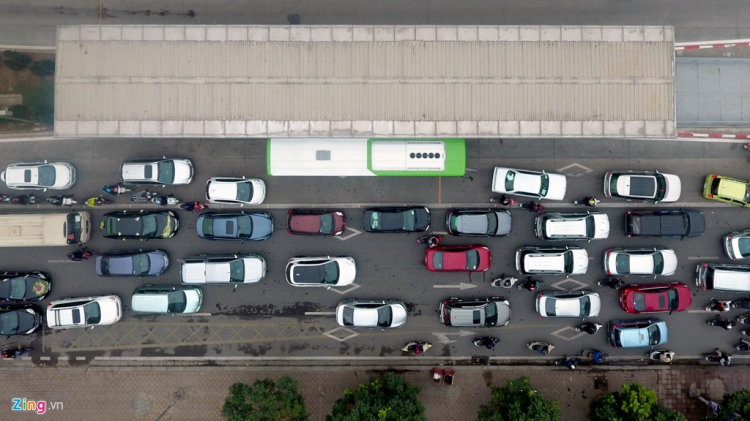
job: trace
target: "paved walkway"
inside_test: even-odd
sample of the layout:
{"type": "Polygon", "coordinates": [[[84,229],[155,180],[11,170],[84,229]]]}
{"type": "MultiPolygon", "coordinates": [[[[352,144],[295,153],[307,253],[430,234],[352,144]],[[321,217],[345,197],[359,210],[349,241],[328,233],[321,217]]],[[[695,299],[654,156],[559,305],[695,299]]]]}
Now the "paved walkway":
{"type": "MultiPolygon", "coordinates": [[[[353,388],[384,368],[316,367],[225,367],[172,366],[168,363],[157,367],[132,366],[118,367],[37,367],[25,362],[1,365],[0,374],[12,387],[0,388],[0,400],[7,407],[0,412],[2,420],[31,419],[35,414],[11,411],[13,397],[46,402],[45,420],[157,420],[162,414],[161,420],[220,420],[220,409],[230,385],[239,381],[252,384],[256,380],[268,377],[275,379],[287,373],[296,379],[305,398],[311,421],[323,420],[345,388],[353,388]],[[63,407],[53,408],[54,402],[61,402],[63,407]]],[[[474,420],[478,406],[489,401],[491,386],[504,386],[513,379],[525,374],[545,397],[560,401],[562,420],[585,420],[589,402],[607,392],[617,390],[624,384],[637,382],[653,390],[658,390],[660,402],[684,413],[691,421],[707,414],[706,407],[687,395],[691,385],[713,399],[720,399],[724,393],[750,387],[750,366],[716,367],[641,367],[629,369],[598,369],[570,371],[554,367],[535,367],[457,366],[454,386],[439,385],[432,382],[429,367],[400,367],[399,371],[410,382],[423,388],[420,397],[426,407],[428,420],[474,420]]]]}

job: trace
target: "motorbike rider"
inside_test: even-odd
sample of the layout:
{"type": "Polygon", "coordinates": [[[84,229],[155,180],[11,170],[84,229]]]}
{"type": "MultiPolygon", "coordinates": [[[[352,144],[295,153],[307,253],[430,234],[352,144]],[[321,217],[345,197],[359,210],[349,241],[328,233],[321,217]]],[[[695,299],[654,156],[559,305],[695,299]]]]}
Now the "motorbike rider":
{"type": "Polygon", "coordinates": [[[549,343],[545,342],[537,341],[529,342],[527,345],[530,349],[539,352],[543,355],[549,354],[555,347],[555,346],[549,343]]]}
{"type": "Polygon", "coordinates": [[[587,322],[575,328],[577,329],[575,330],[585,332],[589,334],[594,334],[598,332],[602,325],[595,323],[591,322],[587,322]]]}
{"type": "Polygon", "coordinates": [[[565,357],[565,361],[563,365],[570,370],[575,370],[577,365],[580,361],[579,360],[575,358],[565,357]]]}
{"type": "Polygon", "coordinates": [[[493,337],[481,337],[479,338],[478,338],[474,341],[475,345],[480,346],[484,345],[487,349],[491,350],[494,350],[495,345],[500,342],[499,338],[493,337]]]}
{"type": "Polygon", "coordinates": [[[727,312],[730,310],[730,306],[728,301],[722,301],[711,298],[711,304],[710,304],[706,307],[707,309],[711,308],[715,310],[716,311],[723,312],[727,312]]]}
{"type": "Polygon", "coordinates": [[[588,353],[588,357],[597,364],[599,364],[603,363],[606,356],[607,355],[603,352],[596,350],[593,351],[588,353]]]}
{"type": "Polygon", "coordinates": [[[736,322],[731,320],[721,318],[719,315],[716,315],[714,321],[713,319],[713,324],[716,326],[722,327],[726,330],[731,330],[736,324],[736,322]]]}
{"type": "Polygon", "coordinates": [[[194,212],[198,212],[209,206],[205,205],[204,205],[199,202],[187,202],[179,206],[183,209],[185,210],[194,212]]]}
{"type": "Polygon", "coordinates": [[[750,351],[750,341],[747,340],[741,337],[740,342],[737,346],[736,344],[736,349],[739,351],[745,352],[750,351]]]}
{"type": "Polygon", "coordinates": [[[542,205],[537,203],[532,200],[532,201],[523,204],[520,206],[526,209],[530,211],[528,212],[540,212],[545,209],[547,209],[542,205]]]}
{"type": "Polygon", "coordinates": [[[725,366],[729,366],[731,362],[731,356],[722,352],[718,347],[714,351],[715,356],[720,365],[725,366]]]}
{"type": "Polygon", "coordinates": [[[595,207],[598,201],[595,196],[589,196],[591,197],[586,197],[585,201],[585,205],[589,207],[595,207]]]}
{"type": "Polygon", "coordinates": [[[86,247],[83,248],[75,251],[68,254],[67,257],[71,260],[75,261],[79,261],[86,260],[93,255],[93,253],[89,251],[86,247]]]}
{"type": "Polygon", "coordinates": [[[600,286],[605,286],[609,287],[613,289],[617,289],[625,283],[618,278],[609,276],[606,280],[597,281],[600,286]]]}
{"type": "Polygon", "coordinates": [[[674,357],[675,353],[671,351],[662,351],[659,355],[659,361],[665,363],[671,363],[674,357]]]}

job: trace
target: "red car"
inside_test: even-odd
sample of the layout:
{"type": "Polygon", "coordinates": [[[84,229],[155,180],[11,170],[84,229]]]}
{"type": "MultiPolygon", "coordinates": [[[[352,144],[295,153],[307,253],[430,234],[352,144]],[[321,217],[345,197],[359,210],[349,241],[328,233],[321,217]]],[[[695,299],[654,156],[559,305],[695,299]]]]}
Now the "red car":
{"type": "Polygon", "coordinates": [[[429,248],[425,254],[425,265],[428,270],[437,272],[452,271],[475,272],[481,272],[485,271],[490,267],[491,261],[491,254],[489,248],[481,245],[461,245],[457,246],[440,246],[429,248]]]}
{"type": "Polygon", "coordinates": [[[642,285],[634,284],[624,285],[620,290],[620,305],[626,312],[635,314],[648,313],[682,311],[688,308],[692,302],[692,296],[691,291],[687,285],[677,282],[672,282],[668,283],[642,285]]]}
{"type": "Polygon", "coordinates": [[[333,211],[322,209],[292,209],[288,211],[287,225],[289,234],[326,236],[331,235],[336,236],[342,234],[346,227],[346,218],[343,212],[339,211],[333,211]]]}

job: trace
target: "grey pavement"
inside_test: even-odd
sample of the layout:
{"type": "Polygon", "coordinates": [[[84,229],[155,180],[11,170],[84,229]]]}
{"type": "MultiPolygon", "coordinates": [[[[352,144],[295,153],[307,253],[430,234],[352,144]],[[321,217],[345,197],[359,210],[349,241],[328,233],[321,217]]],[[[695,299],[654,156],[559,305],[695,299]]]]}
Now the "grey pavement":
{"type": "MultiPolygon", "coordinates": [[[[3,378],[12,379],[12,387],[0,388],[0,400],[8,405],[0,417],[5,420],[28,419],[30,413],[11,411],[12,398],[18,398],[46,402],[45,420],[155,420],[213,420],[221,419],[220,410],[230,385],[236,382],[252,383],[263,378],[277,379],[288,374],[298,382],[312,420],[323,420],[347,388],[353,388],[388,369],[388,366],[346,367],[171,366],[168,361],[152,366],[105,367],[97,366],[42,367],[32,365],[26,359],[2,363],[0,368],[3,378]],[[61,402],[63,406],[52,409],[55,402],[61,402]]],[[[455,366],[455,381],[453,385],[436,384],[431,379],[431,365],[398,367],[398,373],[422,389],[419,398],[425,406],[427,420],[473,420],[479,406],[489,401],[491,386],[504,387],[510,380],[528,375],[533,386],[547,398],[559,400],[563,420],[584,420],[591,401],[610,391],[619,390],[622,385],[635,382],[658,392],[659,402],[683,413],[691,420],[707,415],[707,407],[687,395],[691,387],[699,389],[704,396],[719,401],[724,394],[750,386],[750,366],[734,366],[725,368],[685,366],[660,366],[569,370],[551,366],[455,366]]]]}

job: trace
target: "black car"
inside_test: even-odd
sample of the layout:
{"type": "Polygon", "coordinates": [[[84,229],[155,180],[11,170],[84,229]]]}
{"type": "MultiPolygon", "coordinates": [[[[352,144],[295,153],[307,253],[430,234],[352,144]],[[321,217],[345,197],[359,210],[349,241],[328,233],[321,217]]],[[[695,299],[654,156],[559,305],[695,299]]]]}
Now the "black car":
{"type": "Polygon", "coordinates": [[[504,236],[510,234],[512,223],[511,213],[506,210],[486,209],[449,209],[446,216],[446,230],[450,235],[465,236],[504,236]]]}
{"type": "Polygon", "coordinates": [[[41,315],[32,308],[28,307],[19,309],[0,308],[0,335],[27,335],[33,333],[39,327],[41,320],[41,315]]]}
{"type": "Polygon", "coordinates": [[[48,294],[51,288],[49,275],[42,272],[36,271],[31,273],[21,272],[6,272],[0,275],[0,300],[7,302],[12,302],[35,301],[44,299],[48,294]]]}
{"type": "Polygon", "coordinates": [[[428,230],[430,226],[430,213],[427,207],[378,207],[364,210],[364,227],[366,232],[383,232],[387,233],[410,232],[422,232],[428,230]]]}
{"type": "Polygon", "coordinates": [[[197,222],[196,227],[198,236],[203,239],[216,240],[228,240],[243,241],[248,240],[259,241],[267,239],[273,234],[274,222],[272,215],[266,212],[246,212],[226,213],[208,212],[200,215],[197,222]]]}
{"type": "Polygon", "coordinates": [[[170,238],[175,234],[179,227],[179,222],[175,214],[170,211],[148,211],[144,210],[134,211],[130,211],[124,210],[105,214],[100,225],[104,237],[108,238],[127,239],[136,239],[145,240],[157,238],[161,239],[170,238]]]}
{"type": "Polygon", "coordinates": [[[661,237],[675,237],[679,238],[688,237],[697,237],[702,235],[705,230],[705,218],[702,211],[694,210],[656,210],[652,211],[630,211],[626,213],[626,235],[629,237],[646,236],[661,237]]]}

